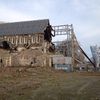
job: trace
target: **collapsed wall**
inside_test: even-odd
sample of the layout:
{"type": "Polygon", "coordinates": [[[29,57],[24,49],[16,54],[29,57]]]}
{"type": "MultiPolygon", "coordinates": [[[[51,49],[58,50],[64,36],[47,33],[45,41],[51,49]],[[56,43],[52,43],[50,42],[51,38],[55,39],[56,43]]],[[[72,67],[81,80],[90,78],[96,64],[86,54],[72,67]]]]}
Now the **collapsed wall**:
{"type": "Polygon", "coordinates": [[[11,53],[10,55],[9,51],[2,49],[0,49],[0,67],[9,66],[11,66],[11,53]]]}
{"type": "Polygon", "coordinates": [[[25,49],[24,51],[13,53],[8,52],[10,51],[5,50],[1,50],[0,56],[0,60],[2,60],[2,62],[0,62],[0,66],[2,67],[13,66],[11,67],[18,66],[33,66],[31,67],[38,66],[45,66],[49,65],[49,55],[45,53],[44,54],[41,50],[37,49],[38,50],[30,49],[25,49]]]}

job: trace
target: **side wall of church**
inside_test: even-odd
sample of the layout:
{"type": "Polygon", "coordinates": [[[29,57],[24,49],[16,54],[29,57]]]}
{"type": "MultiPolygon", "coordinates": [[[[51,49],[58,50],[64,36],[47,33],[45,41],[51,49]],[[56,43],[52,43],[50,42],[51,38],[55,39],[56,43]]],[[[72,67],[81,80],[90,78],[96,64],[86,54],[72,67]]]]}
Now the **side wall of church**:
{"type": "Polygon", "coordinates": [[[26,44],[31,45],[38,44],[42,45],[43,41],[44,37],[43,39],[43,34],[41,33],[37,34],[39,33],[35,34],[22,34],[18,35],[20,34],[12,35],[6,35],[0,36],[0,41],[7,41],[16,46],[22,46],[26,44]]]}

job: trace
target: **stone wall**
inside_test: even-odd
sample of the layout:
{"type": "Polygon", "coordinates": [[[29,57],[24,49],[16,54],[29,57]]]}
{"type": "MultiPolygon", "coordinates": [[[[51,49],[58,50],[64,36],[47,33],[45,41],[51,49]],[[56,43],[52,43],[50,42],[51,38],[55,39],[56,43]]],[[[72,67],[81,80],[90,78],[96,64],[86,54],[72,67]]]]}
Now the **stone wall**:
{"type": "Polygon", "coordinates": [[[0,67],[11,66],[11,62],[12,58],[10,53],[9,52],[9,51],[2,49],[0,49],[0,67]]]}
{"type": "Polygon", "coordinates": [[[50,43],[49,43],[45,41],[44,42],[43,40],[42,45],[35,44],[31,47],[27,49],[28,48],[22,47],[19,46],[18,48],[20,49],[16,51],[11,51],[3,49],[0,49],[0,58],[2,61],[1,60],[1,64],[0,66],[3,66],[1,67],[6,66],[4,67],[10,66],[14,67],[15,66],[47,66],[51,65],[49,63],[49,59],[50,61],[49,56],[50,52],[49,51],[50,43]]]}
{"type": "Polygon", "coordinates": [[[30,67],[39,66],[49,66],[49,55],[45,53],[42,52],[42,50],[36,49],[26,49],[23,51],[14,53],[10,53],[9,51],[4,50],[0,50],[0,61],[2,58],[2,62],[0,63],[0,67],[6,67],[10,66],[14,67],[19,66],[32,66],[30,67]]]}
{"type": "Polygon", "coordinates": [[[1,34],[0,39],[0,41],[7,41],[14,45],[15,46],[24,46],[25,44],[29,45],[40,44],[42,45],[43,39],[44,41],[43,34],[42,33],[32,34],[34,33],[30,34],[23,34],[17,35],[19,34],[15,35],[4,35],[2,36],[1,34]]]}

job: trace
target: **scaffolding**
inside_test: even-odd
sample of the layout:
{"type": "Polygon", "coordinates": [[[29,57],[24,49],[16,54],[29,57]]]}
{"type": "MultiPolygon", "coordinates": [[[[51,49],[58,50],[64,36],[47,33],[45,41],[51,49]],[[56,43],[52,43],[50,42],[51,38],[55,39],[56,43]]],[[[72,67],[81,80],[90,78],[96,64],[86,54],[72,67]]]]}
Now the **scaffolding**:
{"type": "MultiPolygon", "coordinates": [[[[76,37],[74,31],[72,23],[71,25],[65,25],[53,26],[53,28],[55,31],[55,37],[58,36],[64,35],[65,39],[61,41],[54,41],[53,43],[55,44],[56,52],[62,54],[67,57],[71,57],[72,59],[72,65],[73,69],[75,67],[80,67],[84,62],[84,55],[79,47],[79,44],[76,37]]],[[[60,37],[59,38],[60,40],[60,37]]]]}

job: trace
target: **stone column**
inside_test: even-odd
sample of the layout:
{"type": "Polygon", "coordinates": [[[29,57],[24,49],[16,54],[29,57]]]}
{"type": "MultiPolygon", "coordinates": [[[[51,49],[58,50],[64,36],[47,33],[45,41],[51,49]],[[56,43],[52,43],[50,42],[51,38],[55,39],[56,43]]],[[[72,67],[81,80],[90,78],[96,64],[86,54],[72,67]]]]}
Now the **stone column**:
{"type": "Polygon", "coordinates": [[[13,37],[11,35],[11,42],[13,45],[13,37]]]}
{"type": "Polygon", "coordinates": [[[52,67],[53,61],[53,59],[50,55],[49,60],[49,67],[52,67]]]}
{"type": "Polygon", "coordinates": [[[43,49],[44,53],[47,53],[47,42],[45,40],[43,43],[43,49]]]}
{"type": "Polygon", "coordinates": [[[42,65],[46,66],[47,65],[46,61],[46,57],[43,62],[45,63],[42,65]]]}
{"type": "Polygon", "coordinates": [[[19,36],[19,44],[21,44],[21,36],[19,36]]]}
{"type": "Polygon", "coordinates": [[[18,37],[17,35],[15,41],[16,39],[15,43],[16,42],[15,44],[17,45],[18,43],[18,37]]]}
{"type": "Polygon", "coordinates": [[[35,43],[37,43],[37,35],[35,35],[35,43]]]}
{"type": "Polygon", "coordinates": [[[5,35],[4,38],[5,42],[7,39],[7,37],[5,35]]]}
{"type": "Polygon", "coordinates": [[[33,44],[34,43],[33,38],[33,34],[31,38],[31,43],[33,44]]]}
{"type": "Polygon", "coordinates": [[[37,43],[39,43],[39,37],[37,33],[37,43]]]}

